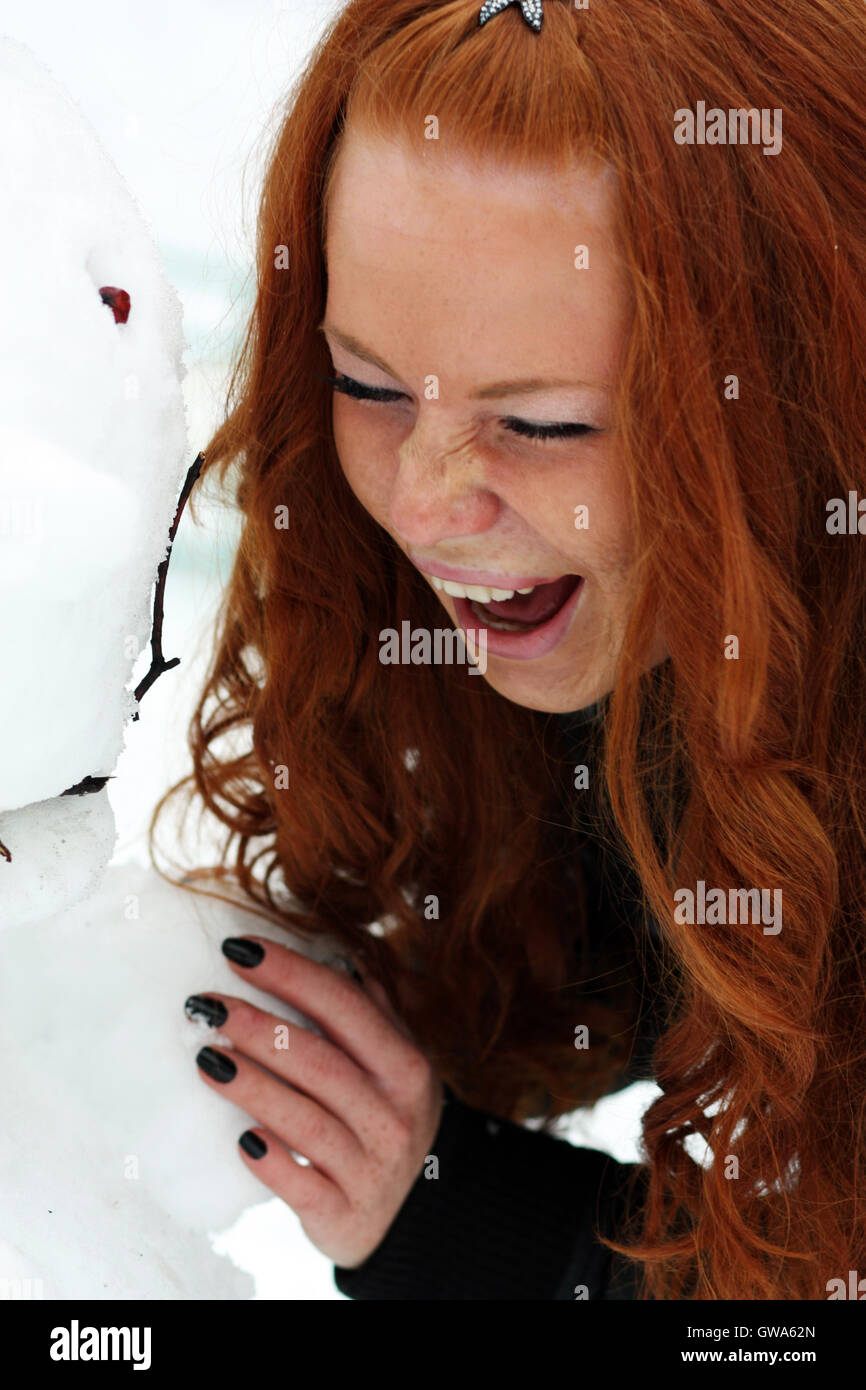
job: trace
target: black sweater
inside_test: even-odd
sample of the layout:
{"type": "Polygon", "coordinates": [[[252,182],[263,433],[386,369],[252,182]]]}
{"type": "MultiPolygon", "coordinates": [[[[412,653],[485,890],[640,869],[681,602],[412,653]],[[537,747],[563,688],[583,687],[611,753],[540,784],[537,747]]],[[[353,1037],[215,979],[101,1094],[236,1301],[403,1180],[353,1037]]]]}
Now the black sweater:
{"type": "MultiPolygon", "coordinates": [[[[641,1165],[619,1163],[608,1155],[490,1115],[466,1105],[447,1088],[440,1125],[430,1150],[438,1158],[438,1177],[427,1178],[423,1168],[380,1244],[358,1268],[334,1267],[336,1288],[352,1299],[617,1300],[636,1298],[635,1266],[608,1251],[596,1238],[597,1231],[614,1238],[624,1225],[626,1179],[634,1172],[643,1185],[647,1170],[641,1165]]],[[[590,930],[610,943],[613,931],[633,953],[635,879],[622,863],[590,841],[580,850],[590,930]]],[[[652,1050],[665,1021],[664,1001],[651,997],[630,1063],[612,1092],[641,1079],[652,1079],[652,1050]]],[[[587,723],[585,716],[567,716],[576,754],[587,723]]]]}

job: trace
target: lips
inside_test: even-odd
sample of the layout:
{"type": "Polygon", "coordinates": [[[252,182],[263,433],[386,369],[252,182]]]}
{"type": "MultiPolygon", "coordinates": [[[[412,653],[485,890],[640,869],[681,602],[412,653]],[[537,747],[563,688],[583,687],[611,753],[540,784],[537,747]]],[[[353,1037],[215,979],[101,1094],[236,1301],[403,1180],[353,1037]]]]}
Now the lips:
{"type": "Polygon", "coordinates": [[[461,584],[489,586],[494,588],[516,590],[527,587],[533,587],[553,582],[549,575],[525,574],[510,574],[466,569],[444,564],[435,560],[428,561],[407,552],[409,560],[428,578],[454,581],[461,584]]]}

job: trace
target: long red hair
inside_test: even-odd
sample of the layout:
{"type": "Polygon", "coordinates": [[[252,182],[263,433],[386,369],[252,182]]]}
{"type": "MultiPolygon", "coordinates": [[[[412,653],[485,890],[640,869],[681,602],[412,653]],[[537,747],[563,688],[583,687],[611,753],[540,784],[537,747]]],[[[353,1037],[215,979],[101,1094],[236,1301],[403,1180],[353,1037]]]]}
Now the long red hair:
{"type": "Polygon", "coordinates": [[[863,127],[866,13],[860,0],[779,6],[778,0],[593,0],[587,11],[547,0],[542,34],[532,35],[515,7],[478,30],[479,0],[352,0],[330,24],[295,86],[271,148],[259,215],[256,302],[231,382],[224,423],[204,451],[243,513],[243,533],[222,607],[211,668],[189,735],[195,770],[159,801],[151,828],[176,792],[197,796],[228,830],[218,877],[292,930],[335,934],[385,984],[421,1046],[461,1098],[514,1119],[558,1116],[605,1093],[626,1060],[649,967],[670,1008],[654,1063],[661,1092],[642,1122],[649,1183],[634,1226],[620,1246],[643,1270],[642,1295],[657,1298],[826,1298],[826,1280],[865,1267],[866,889],[863,765],[866,746],[866,572],[860,535],[828,535],[828,499],[866,494],[866,149],[863,127]],[[345,119],[410,141],[430,159],[424,119],[436,112],[445,142],[479,157],[566,168],[580,154],[597,151],[616,170],[621,241],[636,305],[619,400],[619,445],[631,484],[635,550],[631,615],[594,762],[596,833],[617,838],[662,937],[657,951],[636,933],[633,972],[591,953],[585,913],[567,878],[580,832],[561,830],[579,797],[556,719],[509,703],[464,666],[384,666],[377,658],[381,628],[442,626],[442,609],[426,583],[352,495],[333,447],[326,347],[317,329],[327,293],[322,248],[331,168],[345,119]],[[678,924],[672,894],[701,879],[713,887],[783,889],[784,928],[678,924]],[[783,151],[769,156],[757,145],[677,145],[675,111],[707,107],[783,110],[783,151]],[[660,614],[670,660],[648,673],[646,644],[660,614]],[[575,1024],[589,1023],[592,1046],[574,1047],[575,1024]],[[724,659],[728,636],[739,638],[739,660],[724,659]]]}

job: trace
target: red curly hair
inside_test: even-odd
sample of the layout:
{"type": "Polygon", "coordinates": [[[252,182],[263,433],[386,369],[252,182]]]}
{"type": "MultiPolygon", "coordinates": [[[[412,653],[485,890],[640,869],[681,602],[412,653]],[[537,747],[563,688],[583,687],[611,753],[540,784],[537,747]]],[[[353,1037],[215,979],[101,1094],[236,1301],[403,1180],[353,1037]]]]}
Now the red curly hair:
{"type": "Polygon", "coordinates": [[[326,29],[280,114],[259,209],[256,302],[229,389],[225,422],[206,448],[206,469],[231,478],[244,529],[223,604],[210,672],[189,733],[195,771],[162,797],[150,827],[183,787],[228,829],[217,877],[291,930],[335,934],[390,993],[424,1051],[461,1098],[513,1119],[558,1116],[607,1092],[627,1059],[649,967],[670,1008],[654,1060],[660,1095],[643,1118],[647,1190],[619,1248],[638,1264],[645,1298],[825,1299],[827,1279],[866,1265],[864,1115],[866,1088],[866,874],[863,773],[866,744],[866,571],[860,537],[827,534],[828,499],[866,493],[866,148],[863,129],[866,14],[861,1],[594,0],[587,11],[547,0],[542,33],[532,36],[515,8],[478,30],[478,0],[352,0],[326,29]],[[382,666],[377,655],[381,628],[441,623],[436,595],[350,492],[333,445],[327,349],[316,327],[325,310],[328,178],[346,120],[409,141],[421,157],[429,112],[470,155],[567,169],[579,153],[598,152],[617,173],[619,233],[636,305],[618,405],[620,452],[630,480],[634,533],[634,603],[598,741],[596,833],[614,839],[636,874],[662,944],[637,933],[631,974],[590,954],[585,911],[567,883],[579,830],[558,841],[570,772],[554,718],[510,703],[462,666],[382,666]],[[678,924],[673,892],[699,878],[725,889],[751,884],[784,889],[784,929],[678,924]],[[675,111],[710,106],[784,111],[784,149],[768,157],[759,145],[679,145],[673,137],[675,111]],[[646,643],[661,616],[669,660],[648,673],[646,643]],[[590,1023],[592,1047],[574,1048],[574,1023],[590,1023]],[[708,1160],[689,1156],[689,1136],[705,1140],[708,1160]],[[727,635],[739,637],[739,660],[723,659],[727,635]],[[290,528],[275,528],[275,508],[289,506],[290,528]],[[439,920],[424,915],[429,893],[439,896],[439,920]],[[740,396],[726,400],[724,382],[736,375],[740,396]],[[277,267],[276,247],[288,247],[290,270],[277,267]],[[250,737],[219,749],[223,734],[250,737]]]}

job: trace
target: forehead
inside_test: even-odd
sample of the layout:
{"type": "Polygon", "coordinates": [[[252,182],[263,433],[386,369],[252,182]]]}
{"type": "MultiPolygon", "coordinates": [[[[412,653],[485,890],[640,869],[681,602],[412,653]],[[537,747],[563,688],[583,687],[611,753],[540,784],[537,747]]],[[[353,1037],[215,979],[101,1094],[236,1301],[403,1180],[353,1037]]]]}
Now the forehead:
{"type": "Polygon", "coordinates": [[[410,143],[396,134],[391,139],[350,124],[346,129],[336,164],[331,196],[334,202],[376,204],[390,228],[416,234],[426,206],[431,227],[450,212],[472,217],[465,230],[470,237],[505,211],[553,222],[558,212],[568,220],[580,214],[589,223],[607,224],[615,188],[612,168],[594,156],[576,160],[564,171],[542,166],[521,170],[503,160],[487,157],[477,160],[445,138],[410,143]],[[384,187],[391,191],[383,205],[378,200],[384,187]]]}
{"type": "Polygon", "coordinates": [[[348,129],[334,171],[326,231],[329,319],[370,346],[396,367],[400,352],[410,355],[422,345],[428,363],[445,358],[453,371],[483,351],[486,364],[500,363],[505,371],[527,362],[527,349],[537,375],[544,362],[562,372],[564,353],[595,364],[594,379],[612,364],[623,343],[630,313],[629,285],[614,241],[615,185],[610,169],[596,161],[577,161],[569,171],[521,170],[491,161],[480,163],[449,149],[443,140],[427,142],[420,155],[404,144],[348,129]],[[587,247],[588,267],[580,268],[579,247],[587,247]]]}

